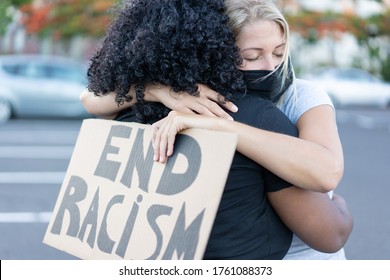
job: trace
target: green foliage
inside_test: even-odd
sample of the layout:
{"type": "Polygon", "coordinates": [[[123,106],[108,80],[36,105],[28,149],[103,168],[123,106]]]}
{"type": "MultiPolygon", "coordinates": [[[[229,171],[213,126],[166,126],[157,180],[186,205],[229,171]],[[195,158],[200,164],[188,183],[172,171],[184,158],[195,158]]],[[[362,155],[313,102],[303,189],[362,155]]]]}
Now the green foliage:
{"type": "MultiPolygon", "coordinates": [[[[385,80],[390,80],[390,58],[382,61],[380,55],[384,46],[377,44],[377,38],[385,38],[389,39],[390,35],[390,10],[385,10],[379,14],[373,15],[367,18],[363,18],[351,13],[345,13],[343,14],[331,12],[324,12],[302,11],[297,14],[286,15],[286,18],[290,25],[292,31],[300,34],[305,40],[307,44],[311,44],[315,43],[320,39],[324,37],[329,37],[337,41],[344,33],[351,33],[356,39],[361,48],[366,50],[370,59],[369,71],[374,71],[376,65],[380,64],[380,71],[385,80]]],[[[356,60],[354,63],[362,64],[356,60]]]]}
{"type": "Polygon", "coordinates": [[[23,21],[28,32],[38,35],[51,36],[58,39],[68,39],[77,36],[99,37],[103,35],[112,20],[112,15],[107,11],[119,0],[54,0],[38,7],[31,5],[24,6],[22,10],[24,15],[23,21]]]}
{"type": "MultiPolygon", "coordinates": [[[[14,7],[20,7],[21,5],[28,4],[33,2],[33,0],[6,0],[4,0],[10,2],[14,7]]],[[[3,1],[5,1],[3,0],[1,0],[3,1]]]]}
{"type": "Polygon", "coordinates": [[[381,61],[381,75],[384,80],[390,82],[390,57],[387,57],[385,60],[381,61]]]}
{"type": "Polygon", "coordinates": [[[9,12],[12,7],[16,9],[20,7],[22,5],[27,4],[32,2],[32,0],[1,0],[0,3],[0,35],[4,34],[6,30],[7,27],[12,20],[12,16],[9,12]]]}
{"type": "Polygon", "coordinates": [[[0,35],[5,33],[7,27],[11,20],[11,16],[7,13],[9,6],[10,8],[11,2],[10,0],[2,0],[0,3],[0,35]]]}
{"type": "Polygon", "coordinates": [[[54,32],[58,31],[60,37],[65,38],[70,38],[76,35],[85,35],[93,37],[99,37],[103,35],[111,21],[111,17],[107,10],[116,2],[112,0],[103,0],[91,2],[90,0],[68,0],[60,5],[56,5],[53,10],[53,15],[52,24],[50,27],[54,32]]]}

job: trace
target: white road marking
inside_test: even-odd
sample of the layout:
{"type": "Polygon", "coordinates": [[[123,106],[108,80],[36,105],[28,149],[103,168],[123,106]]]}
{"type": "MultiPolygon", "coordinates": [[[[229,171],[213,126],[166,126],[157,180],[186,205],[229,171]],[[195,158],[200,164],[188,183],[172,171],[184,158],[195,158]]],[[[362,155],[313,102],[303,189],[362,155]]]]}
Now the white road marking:
{"type": "Polygon", "coordinates": [[[14,144],[18,143],[22,144],[41,143],[50,144],[48,143],[57,144],[74,144],[77,138],[79,131],[60,131],[50,130],[46,131],[42,130],[38,130],[34,131],[30,130],[18,130],[14,131],[10,130],[2,130],[0,133],[0,143],[10,143],[14,144]]]}
{"type": "Polygon", "coordinates": [[[356,118],[356,123],[362,128],[368,129],[372,129],[375,128],[376,125],[375,118],[367,116],[361,115],[357,115],[356,118]]]}
{"type": "Polygon", "coordinates": [[[0,184],[60,184],[63,182],[66,172],[0,172],[0,184]]]}
{"type": "Polygon", "coordinates": [[[0,146],[0,158],[15,159],[70,159],[74,148],[73,146],[0,146]]]}
{"type": "Polygon", "coordinates": [[[1,213],[0,214],[0,223],[47,223],[51,220],[52,212],[3,212],[1,213]]]}

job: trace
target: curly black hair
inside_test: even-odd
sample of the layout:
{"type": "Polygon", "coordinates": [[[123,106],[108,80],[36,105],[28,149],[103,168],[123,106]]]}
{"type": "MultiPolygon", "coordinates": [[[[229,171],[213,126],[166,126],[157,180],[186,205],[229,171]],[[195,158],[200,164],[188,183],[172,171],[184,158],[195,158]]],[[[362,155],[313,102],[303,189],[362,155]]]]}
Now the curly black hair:
{"type": "Polygon", "coordinates": [[[116,103],[121,104],[132,99],[128,93],[132,84],[136,90],[137,104],[130,109],[136,111],[136,122],[149,123],[167,115],[169,109],[158,103],[144,101],[144,91],[146,84],[161,84],[170,86],[174,92],[182,91],[194,95],[199,95],[197,83],[206,84],[227,99],[233,100],[236,95],[245,92],[245,86],[242,74],[237,68],[241,61],[233,32],[228,28],[228,17],[225,12],[224,0],[126,0],[121,5],[116,7],[116,16],[107,33],[101,46],[91,59],[91,63],[88,72],[88,89],[98,95],[116,91],[116,103]]]}

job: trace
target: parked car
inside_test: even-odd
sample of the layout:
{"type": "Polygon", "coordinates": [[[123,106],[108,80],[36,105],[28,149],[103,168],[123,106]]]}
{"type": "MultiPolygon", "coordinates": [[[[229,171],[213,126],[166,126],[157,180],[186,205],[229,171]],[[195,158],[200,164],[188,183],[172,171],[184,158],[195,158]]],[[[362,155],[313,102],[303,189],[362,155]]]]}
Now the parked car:
{"type": "Polygon", "coordinates": [[[30,55],[0,55],[0,121],[5,121],[12,117],[61,117],[80,118],[89,116],[79,99],[80,95],[86,86],[86,64],[66,58],[54,56],[30,55]]]}
{"type": "Polygon", "coordinates": [[[377,106],[383,108],[390,108],[390,83],[385,82],[363,70],[355,68],[322,68],[315,72],[308,75],[303,75],[302,78],[314,81],[316,83],[324,88],[328,93],[335,105],[335,106],[358,105],[362,105],[377,106]]]}

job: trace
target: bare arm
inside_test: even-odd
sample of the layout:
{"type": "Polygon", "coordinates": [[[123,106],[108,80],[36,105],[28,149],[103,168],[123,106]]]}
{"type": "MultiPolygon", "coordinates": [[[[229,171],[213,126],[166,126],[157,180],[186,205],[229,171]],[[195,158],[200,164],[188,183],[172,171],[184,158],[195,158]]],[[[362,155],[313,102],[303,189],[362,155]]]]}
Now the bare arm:
{"type": "MultiPolygon", "coordinates": [[[[169,87],[161,85],[147,85],[145,93],[145,100],[147,101],[160,102],[172,110],[188,113],[196,113],[208,116],[216,116],[231,119],[231,116],[225,112],[224,108],[233,112],[237,112],[237,107],[231,102],[227,101],[223,104],[219,104],[218,101],[219,94],[206,86],[202,85],[199,85],[200,96],[192,96],[183,92],[179,93],[173,92],[169,87]]],[[[107,95],[101,96],[97,96],[92,92],[85,90],[80,97],[82,103],[89,113],[98,117],[108,119],[112,119],[122,110],[130,107],[136,103],[135,98],[131,101],[118,105],[115,101],[115,92],[108,93],[107,95]]],[[[134,97],[135,95],[135,89],[132,87],[129,94],[134,97]]]]}
{"type": "Polygon", "coordinates": [[[326,192],[335,189],[342,177],[344,172],[344,159],[342,146],[339,135],[333,108],[327,105],[322,105],[313,108],[304,113],[297,121],[297,127],[299,131],[299,138],[303,140],[307,145],[313,145],[313,149],[301,150],[302,170],[296,170],[300,174],[312,177],[312,181],[317,182],[324,187],[326,192]],[[304,169],[310,170],[310,173],[304,171],[304,169]]]}
{"type": "Polygon", "coordinates": [[[92,92],[86,90],[81,94],[80,99],[83,105],[89,113],[103,119],[112,119],[122,110],[131,106],[135,103],[134,99],[130,102],[125,102],[121,105],[117,104],[115,100],[115,93],[113,92],[105,95],[97,96],[92,92]]]}
{"type": "MultiPolygon", "coordinates": [[[[294,137],[253,128],[255,131],[243,139],[242,143],[239,147],[239,151],[253,160],[267,168],[280,177],[299,187],[320,192],[326,192],[335,189],[343,174],[343,154],[333,110],[330,106],[324,105],[313,108],[302,115],[297,123],[300,138],[294,137]]],[[[218,116],[229,119],[229,115],[223,110],[217,102],[219,94],[200,84],[200,98],[186,94],[173,93],[168,87],[159,85],[148,85],[145,94],[145,99],[149,101],[161,102],[166,106],[174,110],[187,113],[196,113],[207,116],[218,116]]],[[[122,106],[118,106],[114,100],[115,92],[101,97],[87,91],[82,94],[81,99],[88,112],[99,117],[110,119],[114,117],[120,110],[132,106],[134,102],[125,102],[122,106]]],[[[223,106],[234,113],[237,109],[232,102],[228,102],[223,106]]],[[[161,154],[158,150],[156,157],[164,161],[169,154],[161,154]]],[[[133,88],[129,93],[134,96],[133,88]]]]}
{"type": "Polygon", "coordinates": [[[263,130],[222,119],[220,120],[204,118],[197,116],[196,120],[178,112],[172,113],[170,122],[164,122],[164,129],[159,131],[154,141],[155,153],[155,159],[161,162],[165,162],[167,157],[173,153],[174,137],[177,132],[186,128],[193,127],[239,133],[237,150],[241,153],[250,158],[285,180],[295,185],[305,189],[321,192],[327,192],[334,189],[342,176],[343,164],[343,159],[341,146],[337,131],[332,108],[328,106],[319,106],[304,114],[304,118],[301,117],[299,126],[301,138],[263,130]]]}
{"type": "Polygon", "coordinates": [[[252,132],[245,135],[240,133],[242,136],[242,144],[238,148],[239,151],[280,177],[296,186],[309,190],[321,192],[327,192],[336,188],[343,174],[343,169],[344,165],[342,148],[339,137],[333,108],[327,105],[323,105],[311,109],[302,115],[297,124],[299,132],[299,138],[286,135],[257,129],[252,132]]]}
{"type": "Polygon", "coordinates": [[[309,246],[319,251],[329,253],[337,252],[343,247],[351,233],[353,226],[353,220],[351,215],[343,198],[335,194],[332,200],[325,194],[309,191],[296,187],[291,187],[276,192],[268,193],[268,199],[279,216],[288,227],[309,246]]]}

